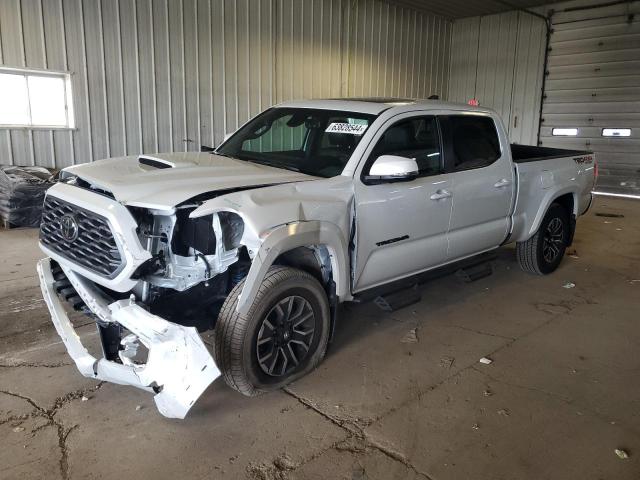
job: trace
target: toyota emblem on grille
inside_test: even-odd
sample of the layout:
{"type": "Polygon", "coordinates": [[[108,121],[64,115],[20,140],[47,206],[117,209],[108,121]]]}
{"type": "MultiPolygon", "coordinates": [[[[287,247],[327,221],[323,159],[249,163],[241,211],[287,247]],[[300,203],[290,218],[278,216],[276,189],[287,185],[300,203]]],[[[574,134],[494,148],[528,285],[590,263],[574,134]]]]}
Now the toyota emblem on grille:
{"type": "Polygon", "coordinates": [[[77,221],[74,216],[67,214],[60,218],[60,229],[62,237],[66,240],[70,242],[74,241],[78,238],[79,232],[79,227],[77,221]]]}

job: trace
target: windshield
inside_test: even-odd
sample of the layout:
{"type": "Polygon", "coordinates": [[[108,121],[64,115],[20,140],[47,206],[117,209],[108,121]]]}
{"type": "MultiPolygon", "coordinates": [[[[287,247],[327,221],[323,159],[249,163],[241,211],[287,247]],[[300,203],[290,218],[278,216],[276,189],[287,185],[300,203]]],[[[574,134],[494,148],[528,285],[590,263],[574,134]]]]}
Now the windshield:
{"type": "Polygon", "coordinates": [[[229,140],[219,147],[216,153],[222,155],[253,162],[327,178],[340,175],[364,133],[376,116],[350,112],[301,108],[274,108],[266,111],[251,121],[235,133],[229,140]]]}

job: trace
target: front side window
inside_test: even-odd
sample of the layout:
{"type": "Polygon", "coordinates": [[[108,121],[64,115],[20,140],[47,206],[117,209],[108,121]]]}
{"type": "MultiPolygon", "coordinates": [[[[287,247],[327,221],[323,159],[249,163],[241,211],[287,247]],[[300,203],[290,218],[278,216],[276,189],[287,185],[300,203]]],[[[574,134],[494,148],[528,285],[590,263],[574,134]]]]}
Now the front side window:
{"type": "Polygon", "coordinates": [[[495,162],[501,155],[500,142],[494,121],[490,117],[473,115],[452,115],[446,117],[451,140],[454,172],[485,167],[495,162]]]}
{"type": "Polygon", "coordinates": [[[0,127],[70,128],[74,127],[73,113],[71,105],[71,93],[70,76],[64,73],[44,72],[16,69],[0,69],[0,123],[0,127]]]}
{"type": "Polygon", "coordinates": [[[442,172],[441,152],[437,122],[434,116],[425,116],[402,120],[387,129],[377,143],[364,170],[368,172],[375,159],[383,155],[392,155],[415,159],[419,169],[419,176],[426,176],[438,174],[442,172]]]}
{"type": "Polygon", "coordinates": [[[302,108],[275,108],[266,111],[248,123],[216,150],[217,154],[239,159],[327,178],[340,175],[362,137],[376,116],[351,112],[302,108]]]}

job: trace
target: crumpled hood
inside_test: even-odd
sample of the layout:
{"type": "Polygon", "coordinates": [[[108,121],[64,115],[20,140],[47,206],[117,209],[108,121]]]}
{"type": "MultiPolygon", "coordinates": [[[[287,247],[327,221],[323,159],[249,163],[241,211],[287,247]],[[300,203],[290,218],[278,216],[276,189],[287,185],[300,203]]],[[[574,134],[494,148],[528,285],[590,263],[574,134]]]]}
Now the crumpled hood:
{"type": "Polygon", "coordinates": [[[75,175],[97,187],[111,192],[118,201],[127,205],[163,209],[169,209],[197,195],[209,192],[244,187],[273,185],[292,182],[312,180],[318,178],[309,175],[220,156],[208,153],[164,153],[159,154],[113,158],[67,168],[65,171],[75,175]],[[145,158],[150,160],[151,165],[141,164],[138,158],[145,158]]]}

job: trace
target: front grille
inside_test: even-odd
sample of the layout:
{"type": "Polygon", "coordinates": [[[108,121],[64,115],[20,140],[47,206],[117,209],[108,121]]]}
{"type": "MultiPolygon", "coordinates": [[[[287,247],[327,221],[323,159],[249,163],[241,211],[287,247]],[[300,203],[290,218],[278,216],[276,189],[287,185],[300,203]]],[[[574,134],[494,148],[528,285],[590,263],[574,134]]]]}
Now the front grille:
{"type": "Polygon", "coordinates": [[[75,263],[108,278],[113,278],[124,267],[124,263],[112,232],[107,220],[102,216],[52,196],[47,196],[45,200],[40,231],[40,240],[48,248],[75,263]],[[67,225],[66,231],[63,224],[67,225]]]}

